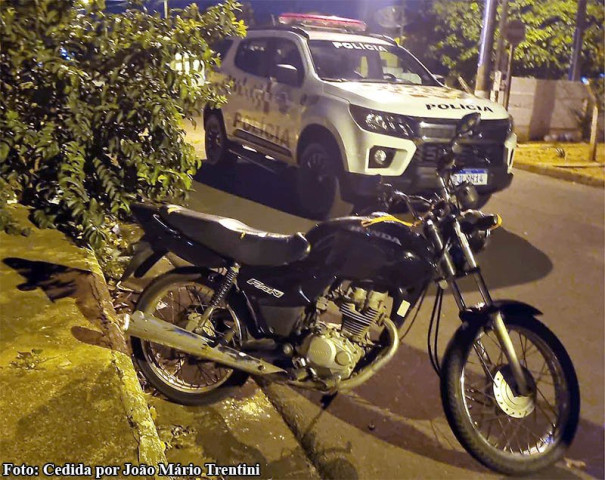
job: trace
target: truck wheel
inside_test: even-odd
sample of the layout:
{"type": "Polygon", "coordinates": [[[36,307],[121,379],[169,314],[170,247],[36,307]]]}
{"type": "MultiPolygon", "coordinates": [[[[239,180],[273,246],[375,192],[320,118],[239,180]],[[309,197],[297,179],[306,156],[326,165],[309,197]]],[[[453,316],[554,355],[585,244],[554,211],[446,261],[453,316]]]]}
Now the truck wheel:
{"type": "Polygon", "coordinates": [[[340,156],[334,145],[327,143],[311,142],[303,147],[299,162],[299,168],[297,174],[297,192],[299,207],[303,214],[312,218],[322,220],[328,218],[333,207],[340,194],[340,156]]]}
{"type": "Polygon", "coordinates": [[[237,156],[229,151],[229,142],[226,135],[222,117],[219,113],[210,113],[207,117],[204,124],[205,132],[205,147],[207,162],[212,165],[231,166],[237,161],[237,156]]]}

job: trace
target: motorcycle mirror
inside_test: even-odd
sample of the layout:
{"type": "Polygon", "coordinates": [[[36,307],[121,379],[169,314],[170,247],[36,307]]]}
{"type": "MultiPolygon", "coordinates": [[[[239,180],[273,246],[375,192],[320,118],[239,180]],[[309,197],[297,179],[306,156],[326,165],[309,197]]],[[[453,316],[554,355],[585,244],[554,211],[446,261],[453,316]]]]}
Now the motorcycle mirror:
{"type": "Polygon", "coordinates": [[[481,117],[479,113],[472,113],[464,116],[459,123],[457,129],[457,136],[462,136],[467,135],[471,133],[478,127],[480,123],[481,117]]]}
{"type": "Polygon", "coordinates": [[[456,193],[456,197],[463,209],[474,209],[478,206],[479,196],[475,186],[467,182],[463,182],[457,189],[456,193]]]}

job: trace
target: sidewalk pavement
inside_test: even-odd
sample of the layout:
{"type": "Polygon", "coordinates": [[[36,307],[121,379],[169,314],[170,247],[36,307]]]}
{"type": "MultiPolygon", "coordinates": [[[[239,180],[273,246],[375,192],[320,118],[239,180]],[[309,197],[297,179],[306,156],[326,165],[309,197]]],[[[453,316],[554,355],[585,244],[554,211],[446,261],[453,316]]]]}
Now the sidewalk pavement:
{"type": "MultiPolygon", "coordinates": [[[[0,234],[0,392],[0,461],[40,467],[37,475],[42,476],[44,464],[82,463],[91,467],[94,479],[95,466],[166,462],[163,449],[119,329],[106,285],[93,252],[77,247],[57,230],[40,230],[34,227],[28,237],[0,234]]],[[[14,213],[22,223],[28,223],[26,208],[15,206],[14,213]]]]}
{"type": "Polygon", "coordinates": [[[589,161],[589,145],[585,143],[562,143],[532,142],[519,144],[515,153],[514,167],[524,170],[578,183],[599,187],[605,187],[605,146],[602,142],[597,147],[596,161],[589,161]]]}

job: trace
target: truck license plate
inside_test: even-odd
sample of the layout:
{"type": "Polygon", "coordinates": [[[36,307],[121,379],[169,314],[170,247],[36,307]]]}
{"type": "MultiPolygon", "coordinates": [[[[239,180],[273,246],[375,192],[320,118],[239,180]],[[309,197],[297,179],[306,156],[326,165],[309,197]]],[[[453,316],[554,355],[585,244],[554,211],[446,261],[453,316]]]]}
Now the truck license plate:
{"type": "Polygon", "coordinates": [[[454,184],[459,184],[465,181],[467,181],[474,185],[487,185],[488,181],[488,174],[487,170],[483,169],[464,169],[452,175],[452,179],[454,184]]]}

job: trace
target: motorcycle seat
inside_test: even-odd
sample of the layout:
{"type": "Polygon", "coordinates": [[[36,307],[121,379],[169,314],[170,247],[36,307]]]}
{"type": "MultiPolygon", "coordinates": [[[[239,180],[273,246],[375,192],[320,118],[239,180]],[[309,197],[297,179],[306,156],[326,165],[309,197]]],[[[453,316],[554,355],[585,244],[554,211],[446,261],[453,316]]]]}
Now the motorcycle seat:
{"type": "Polygon", "coordinates": [[[223,257],[230,258],[243,265],[256,266],[277,266],[291,263],[306,257],[310,250],[310,243],[300,232],[293,235],[276,234],[252,228],[235,219],[197,212],[183,207],[172,205],[167,205],[160,208],[160,216],[170,227],[176,230],[189,239],[207,247],[223,257]]]}

